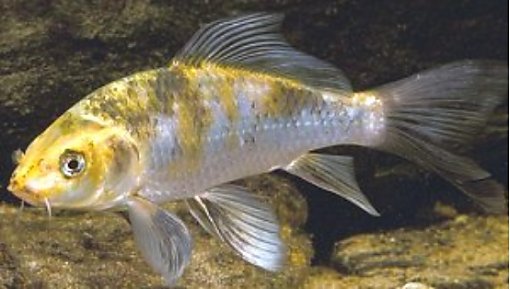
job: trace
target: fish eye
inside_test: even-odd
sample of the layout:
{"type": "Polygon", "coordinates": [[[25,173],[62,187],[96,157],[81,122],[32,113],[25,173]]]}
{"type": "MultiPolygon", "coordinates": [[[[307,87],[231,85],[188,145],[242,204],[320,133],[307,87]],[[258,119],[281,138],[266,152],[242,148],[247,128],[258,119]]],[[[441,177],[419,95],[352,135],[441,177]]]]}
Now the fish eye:
{"type": "Polygon", "coordinates": [[[80,174],[84,171],[86,163],[83,154],[73,151],[67,151],[61,156],[60,163],[60,170],[64,176],[69,178],[78,176],[80,174]]]}

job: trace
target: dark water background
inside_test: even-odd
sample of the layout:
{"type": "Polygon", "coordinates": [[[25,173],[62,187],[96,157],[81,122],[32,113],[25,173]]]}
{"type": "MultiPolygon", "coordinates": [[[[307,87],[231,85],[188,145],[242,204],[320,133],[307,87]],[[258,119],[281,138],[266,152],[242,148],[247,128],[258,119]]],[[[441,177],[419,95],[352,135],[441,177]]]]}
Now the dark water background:
{"type": "MultiPolygon", "coordinates": [[[[131,73],[164,65],[201,24],[232,14],[253,11],[278,11],[286,14],[284,32],[290,42],[300,49],[336,65],[350,78],[355,89],[364,89],[404,77],[423,69],[460,59],[494,59],[508,61],[508,1],[464,0],[449,1],[439,0],[358,0],[316,1],[292,0],[264,1],[245,0],[223,1],[104,1],[0,0],[0,200],[12,203],[18,202],[5,190],[13,167],[10,155],[16,149],[23,148],[50,123],[72,104],[97,87],[131,73]]],[[[462,211],[474,211],[467,198],[436,176],[431,175],[388,155],[359,148],[334,148],[335,152],[346,151],[357,156],[359,183],[384,216],[377,219],[371,218],[347,202],[292,177],[309,202],[310,212],[307,230],[315,235],[316,263],[326,261],[334,241],[355,233],[402,226],[419,226],[429,221],[426,216],[437,200],[452,204],[462,211]],[[373,177],[376,173],[386,177],[373,177]]],[[[503,128],[507,122],[508,103],[504,103],[492,121],[496,129],[486,130],[468,152],[504,184],[508,184],[508,132],[503,128]]]]}

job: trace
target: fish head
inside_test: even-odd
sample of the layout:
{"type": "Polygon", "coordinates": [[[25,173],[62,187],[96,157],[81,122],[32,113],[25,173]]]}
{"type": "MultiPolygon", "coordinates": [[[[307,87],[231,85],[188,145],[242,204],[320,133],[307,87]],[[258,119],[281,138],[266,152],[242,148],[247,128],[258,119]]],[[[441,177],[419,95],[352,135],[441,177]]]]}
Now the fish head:
{"type": "Polygon", "coordinates": [[[138,150],[124,129],[102,123],[94,119],[86,118],[67,112],[51,125],[29,145],[25,153],[17,152],[16,157],[17,166],[11,177],[8,189],[19,198],[35,206],[49,205],[55,207],[81,209],[104,209],[117,205],[125,195],[133,192],[138,185],[139,159],[138,150]]]}

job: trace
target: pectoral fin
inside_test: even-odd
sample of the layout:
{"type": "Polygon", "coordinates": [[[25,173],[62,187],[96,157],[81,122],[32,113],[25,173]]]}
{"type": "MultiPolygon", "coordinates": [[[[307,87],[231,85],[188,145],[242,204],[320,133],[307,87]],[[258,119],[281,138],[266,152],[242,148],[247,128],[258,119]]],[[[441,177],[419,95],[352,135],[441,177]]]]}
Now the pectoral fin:
{"type": "Polygon", "coordinates": [[[356,181],[354,171],[352,157],[335,155],[309,153],[300,157],[283,169],[321,188],[334,193],[346,199],[355,204],[370,214],[376,216],[380,215],[361,191],[356,181]]]}
{"type": "Polygon", "coordinates": [[[245,188],[234,185],[224,185],[209,190],[200,196],[188,201],[190,211],[197,220],[208,232],[224,241],[238,253],[242,258],[250,263],[270,271],[277,271],[281,269],[284,263],[286,253],[285,246],[280,238],[278,221],[271,208],[256,196],[247,192],[245,188]]]}
{"type": "Polygon", "coordinates": [[[177,216],[165,211],[148,201],[138,197],[132,197],[127,201],[129,218],[134,235],[135,241],[144,258],[154,270],[163,276],[169,286],[173,285],[182,274],[191,257],[191,252],[192,242],[189,232],[183,223],[177,216]]]}

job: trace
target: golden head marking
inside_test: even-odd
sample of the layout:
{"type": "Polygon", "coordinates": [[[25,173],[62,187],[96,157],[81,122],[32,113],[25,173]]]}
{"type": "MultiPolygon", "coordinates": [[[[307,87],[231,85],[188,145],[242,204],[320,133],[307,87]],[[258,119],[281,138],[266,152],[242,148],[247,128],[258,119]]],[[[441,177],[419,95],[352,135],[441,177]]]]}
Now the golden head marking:
{"type": "Polygon", "coordinates": [[[8,189],[21,199],[37,206],[49,205],[57,207],[91,209],[98,208],[102,209],[114,206],[116,201],[124,194],[131,192],[136,185],[136,178],[139,161],[137,149],[122,130],[110,127],[92,119],[86,119],[68,112],[57,120],[31,143],[23,156],[18,159],[19,163],[12,176],[8,189]]]}

